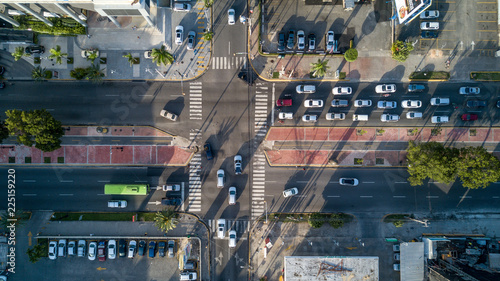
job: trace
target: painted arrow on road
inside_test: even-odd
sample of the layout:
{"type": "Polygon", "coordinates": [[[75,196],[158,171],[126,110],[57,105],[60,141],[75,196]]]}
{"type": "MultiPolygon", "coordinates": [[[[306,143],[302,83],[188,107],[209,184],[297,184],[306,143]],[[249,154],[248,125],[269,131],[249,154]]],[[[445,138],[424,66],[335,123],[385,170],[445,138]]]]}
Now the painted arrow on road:
{"type": "Polygon", "coordinates": [[[152,202],[148,202],[148,204],[153,204],[158,205],[162,203],[159,201],[154,201],[152,202]]]}
{"type": "Polygon", "coordinates": [[[102,271],[102,270],[106,270],[106,268],[98,267],[97,270],[102,271]]]}
{"type": "Polygon", "coordinates": [[[29,245],[31,248],[32,244],[32,235],[31,230],[28,234],[28,239],[29,245]]]}

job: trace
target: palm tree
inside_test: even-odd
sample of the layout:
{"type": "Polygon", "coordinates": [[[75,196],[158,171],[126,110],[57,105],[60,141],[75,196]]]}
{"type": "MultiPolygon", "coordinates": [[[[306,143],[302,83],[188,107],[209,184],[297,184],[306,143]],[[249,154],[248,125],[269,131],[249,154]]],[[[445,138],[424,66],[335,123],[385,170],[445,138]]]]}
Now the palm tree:
{"type": "Polygon", "coordinates": [[[44,75],[46,70],[46,69],[39,66],[37,67],[35,67],[32,71],[32,77],[35,81],[40,82],[44,81],[45,79],[44,75]]]}
{"type": "Polygon", "coordinates": [[[213,36],[213,32],[212,31],[208,31],[203,34],[203,39],[207,41],[208,41],[212,40],[213,36]]]}
{"type": "Polygon", "coordinates": [[[132,57],[131,53],[127,53],[129,54],[123,55],[123,57],[128,59],[128,61],[130,64],[131,67],[133,65],[135,60],[133,56],[132,57]]]}
{"type": "Polygon", "coordinates": [[[157,212],[155,218],[154,217],[155,225],[159,230],[160,230],[166,233],[176,227],[179,221],[176,212],[172,209],[170,208],[165,211],[161,212],[157,212]]]}
{"type": "Polygon", "coordinates": [[[328,68],[330,68],[331,67],[327,66],[328,60],[323,61],[323,63],[319,58],[317,63],[311,63],[311,72],[313,72],[312,75],[314,77],[320,77],[324,76],[328,68]]]}
{"type": "Polygon", "coordinates": [[[6,211],[1,211],[0,214],[0,229],[7,229],[7,227],[13,223],[16,227],[16,229],[19,228],[24,225],[29,218],[29,214],[27,212],[25,215],[24,211],[20,210],[21,209],[16,209],[14,213],[6,211]],[[17,219],[15,220],[12,219],[17,219]]]}
{"type": "Polygon", "coordinates": [[[87,58],[88,61],[89,59],[92,63],[93,64],[96,58],[97,59],[99,55],[98,49],[95,49],[93,50],[88,51],[87,58]]]}
{"type": "Polygon", "coordinates": [[[95,64],[93,64],[87,68],[87,75],[86,79],[92,82],[93,83],[98,84],[102,82],[102,77],[104,77],[104,74],[100,69],[99,65],[95,64]]]}
{"type": "Polygon", "coordinates": [[[63,57],[67,57],[68,54],[67,53],[63,53],[61,52],[61,48],[58,44],[55,49],[53,48],[50,49],[51,56],[50,54],[49,58],[51,59],[55,59],[57,64],[62,64],[62,59],[63,57]]]}
{"type": "Polygon", "coordinates": [[[15,61],[17,61],[22,58],[22,57],[26,55],[27,56],[30,54],[25,54],[25,48],[23,47],[17,47],[16,46],[14,54],[13,52],[12,55],[15,59],[15,61]]]}
{"type": "Polygon", "coordinates": [[[158,65],[156,66],[161,66],[161,64],[164,64],[165,66],[173,63],[174,61],[174,57],[169,52],[165,50],[165,46],[163,44],[160,49],[153,49],[151,54],[153,62],[154,62],[158,65]]]}

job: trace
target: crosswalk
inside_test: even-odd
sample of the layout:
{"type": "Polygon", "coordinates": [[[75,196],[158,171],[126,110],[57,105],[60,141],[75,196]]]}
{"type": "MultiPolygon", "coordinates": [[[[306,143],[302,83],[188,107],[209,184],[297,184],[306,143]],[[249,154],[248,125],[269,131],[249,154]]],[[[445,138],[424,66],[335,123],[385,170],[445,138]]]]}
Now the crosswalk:
{"type": "MultiPolygon", "coordinates": [[[[227,220],[226,218],[226,231],[234,230],[238,233],[244,233],[249,231],[251,226],[251,225],[250,221],[246,220],[227,220]]],[[[215,219],[210,219],[209,221],[208,219],[208,224],[211,230],[211,232],[216,232],[217,230],[217,220],[215,219]]]]}
{"type": "Polygon", "coordinates": [[[214,69],[237,69],[241,67],[246,69],[247,59],[247,58],[243,56],[234,56],[232,57],[213,57],[212,60],[211,68],[214,69]]]}
{"type": "Polygon", "coordinates": [[[267,84],[263,83],[256,83],[255,108],[255,124],[254,128],[256,137],[260,137],[259,141],[266,135],[268,127],[268,105],[269,93],[268,95],[269,88],[267,84]]]}
{"type": "MultiPolygon", "coordinates": [[[[201,212],[201,153],[195,153],[192,158],[189,164],[189,184],[188,201],[186,211],[189,212],[201,212]]],[[[201,130],[197,129],[190,129],[190,140],[195,141],[201,139],[201,130]]]]}
{"type": "Polygon", "coordinates": [[[252,199],[251,216],[253,220],[264,214],[266,206],[265,205],[265,175],[266,159],[264,153],[260,152],[256,152],[254,155],[253,164],[253,170],[252,193],[252,199]]]}
{"type": "Polygon", "coordinates": [[[189,113],[190,119],[195,120],[202,120],[202,82],[190,82],[189,85],[189,113]]]}

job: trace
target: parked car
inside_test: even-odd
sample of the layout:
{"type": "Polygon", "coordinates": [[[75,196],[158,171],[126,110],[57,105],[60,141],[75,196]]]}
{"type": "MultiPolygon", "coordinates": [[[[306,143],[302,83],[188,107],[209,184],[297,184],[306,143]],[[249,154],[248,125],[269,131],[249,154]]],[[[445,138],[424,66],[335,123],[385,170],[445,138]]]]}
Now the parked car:
{"type": "Polygon", "coordinates": [[[174,184],[170,185],[163,185],[162,188],[163,191],[179,191],[181,190],[181,186],[178,184],[174,184]]]}
{"type": "Polygon", "coordinates": [[[119,257],[124,257],[126,253],[126,241],[124,239],[120,239],[118,242],[118,251],[119,257]]]}
{"type": "Polygon", "coordinates": [[[144,240],[140,240],[142,241],[139,241],[138,250],[138,255],[143,256],[144,256],[146,249],[146,242],[144,240]]]}
{"type": "Polygon", "coordinates": [[[58,256],[61,257],[65,257],[66,255],[66,247],[67,243],[66,239],[60,239],[58,243],[58,256]]]}
{"type": "Polygon", "coordinates": [[[317,117],[318,117],[317,115],[305,114],[304,116],[303,114],[302,121],[304,122],[308,122],[312,123],[317,122],[317,117]]]}
{"type": "Polygon", "coordinates": [[[348,95],[352,94],[352,88],[350,87],[334,87],[332,90],[332,94],[335,95],[348,95]]]}
{"type": "Polygon", "coordinates": [[[283,195],[285,198],[294,196],[298,194],[298,188],[294,187],[293,188],[287,189],[283,191],[283,195]]]}
{"type": "Polygon", "coordinates": [[[466,107],[471,108],[479,108],[486,107],[487,105],[486,101],[480,100],[470,100],[466,102],[466,107]]]}
{"type": "Polygon", "coordinates": [[[80,240],[78,241],[77,252],[77,256],[80,257],[85,257],[86,253],[86,247],[87,249],[86,241],[84,240],[80,240]]]}
{"type": "Polygon", "coordinates": [[[436,31],[422,31],[421,34],[421,38],[428,39],[437,38],[438,36],[438,32],[436,31]]]}
{"type": "Polygon", "coordinates": [[[282,99],[278,99],[276,102],[276,106],[292,106],[292,99],[288,98],[284,98],[282,99]]]}
{"type": "Polygon", "coordinates": [[[177,121],[178,116],[176,114],[169,112],[166,110],[161,110],[160,115],[165,118],[175,122],[176,121],[177,121]]]}
{"type": "Polygon", "coordinates": [[[224,219],[218,219],[217,226],[217,235],[219,239],[224,239],[225,235],[225,230],[226,220],[224,219]]]}
{"type": "Polygon", "coordinates": [[[448,98],[443,98],[437,97],[435,98],[431,98],[430,103],[431,105],[438,106],[442,106],[449,105],[450,103],[450,99],[448,98]]]}
{"type": "Polygon", "coordinates": [[[175,245],[175,241],[173,240],[169,240],[168,243],[167,248],[168,256],[169,258],[173,258],[174,257],[175,245]]]}
{"type": "Polygon", "coordinates": [[[445,123],[449,122],[449,117],[447,116],[432,116],[431,121],[433,123],[445,123]]]}
{"type": "Polygon", "coordinates": [[[127,201],[125,200],[112,200],[108,201],[108,207],[111,208],[125,208],[127,205],[127,201]]]}
{"type": "Polygon", "coordinates": [[[166,198],[162,198],[161,203],[162,205],[171,206],[179,206],[183,203],[182,202],[180,198],[168,197],[166,198]]]}
{"type": "Polygon", "coordinates": [[[144,52],[144,58],[147,59],[152,59],[152,50],[148,50],[144,52]]]}
{"type": "Polygon", "coordinates": [[[422,22],[420,26],[421,30],[438,30],[439,28],[439,22],[422,22]]]}
{"type": "Polygon", "coordinates": [[[461,87],[459,90],[459,94],[464,95],[476,95],[480,93],[480,88],[478,87],[461,87]]]}
{"type": "Polygon", "coordinates": [[[370,100],[355,100],[354,103],[354,107],[370,107],[372,105],[372,101],[370,100]]]}
{"type": "Polygon", "coordinates": [[[116,257],[116,240],[109,240],[108,245],[108,259],[115,259],[116,257]]]}
{"type": "Polygon", "coordinates": [[[377,104],[377,108],[382,109],[393,109],[397,107],[397,102],[395,101],[379,101],[377,104]]]}
{"type": "Polygon", "coordinates": [[[334,33],[333,31],[329,31],[327,32],[326,45],[326,51],[331,53],[333,52],[337,52],[337,43],[334,37],[334,33]]]}
{"type": "Polygon", "coordinates": [[[340,185],[353,186],[357,186],[359,183],[358,179],[354,178],[341,178],[339,179],[339,183],[340,185]]]}
{"type": "Polygon", "coordinates": [[[40,46],[38,45],[36,46],[29,46],[25,47],[25,53],[28,54],[43,54],[45,50],[44,46],[40,46]]]}
{"type": "Polygon", "coordinates": [[[99,241],[97,249],[97,256],[99,261],[105,261],[106,259],[106,241],[99,241]]]}
{"type": "Polygon", "coordinates": [[[395,122],[399,121],[399,115],[393,114],[382,114],[381,117],[381,121],[384,122],[395,122]]]}
{"type": "Polygon", "coordinates": [[[422,106],[422,102],[419,100],[405,100],[401,102],[402,107],[405,108],[420,108],[422,106]]]}
{"type": "Polygon", "coordinates": [[[235,10],[233,9],[229,9],[228,12],[228,25],[234,25],[235,23],[235,10]]]}
{"type": "Polygon", "coordinates": [[[286,51],[285,50],[285,34],[282,32],[280,32],[278,36],[278,49],[276,49],[280,52],[286,51]]]}
{"type": "Polygon", "coordinates": [[[394,84],[379,84],[381,85],[377,85],[375,89],[376,93],[380,93],[382,94],[389,93],[395,93],[396,91],[396,85],[394,84]]]}
{"type": "Polygon", "coordinates": [[[180,25],[176,27],[175,30],[176,37],[175,38],[175,44],[178,45],[182,45],[183,41],[183,33],[184,29],[183,26],[180,25]]]}
{"type": "Polygon", "coordinates": [[[184,12],[188,12],[191,11],[191,5],[189,4],[184,3],[180,3],[176,2],[174,5],[174,11],[184,12]]]}
{"type": "Polygon", "coordinates": [[[468,114],[462,114],[461,119],[463,121],[473,121],[478,120],[478,115],[476,114],[466,113],[468,114]]]}
{"type": "Polygon", "coordinates": [[[223,188],[225,183],[225,173],[223,169],[219,169],[217,172],[217,188],[223,188]]]}
{"type": "Polygon", "coordinates": [[[291,30],[289,30],[287,42],[287,49],[293,49],[295,45],[295,32],[292,28],[291,30]]]}
{"type": "Polygon", "coordinates": [[[427,10],[420,14],[420,18],[423,19],[434,19],[439,17],[439,11],[435,10],[427,10]]]}
{"type": "Polygon", "coordinates": [[[234,186],[229,188],[228,193],[229,205],[235,205],[236,203],[236,186],[235,188],[234,186]]]}
{"type": "Polygon", "coordinates": [[[163,257],[165,256],[166,242],[164,241],[160,241],[158,244],[158,253],[159,257],[163,257]]]}
{"type": "Polygon", "coordinates": [[[148,250],[148,254],[149,258],[153,258],[155,257],[156,243],[155,241],[150,241],[149,244],[148,250]]]}
{"type": "Polygon", "coordinates": [[[296,87],[296,92],[299,94],[304,94],[302,93],[311,94],[316,92],[316,89],[314,85],[305,85],[301,84],[296,87]]]}
{"type": "Polygon", "coordinates": [[[316,38],[315,34],[311,33],[308,36],[308,50],[310,51],[314,51],[316,48],[316,38]]]}
{"type": "Polygon", "coordinates": [[[235,175],[240,175],[242,172],[242,156],[240,155],[235,155],[234,158],[234,167],[235,175]]]}
{"type": "Polygon", "coordinates": [[[307,108],[320,108],[324,106],[323,100],[315,99],[308,99],[304,101],[304,106],[307,108]]]}
{"type": "Polygon", "coordinates": [[[411,111],[406,113],[406,118],[409,119],[421,119],[423,116],[424,115],[420,112],[413,112],[411,111]]]}
{"type": "Polygon", "coordinates": [[[69,241],[68,246],[68,256],[72,256],[76,255],[76,241],[69,241]]]}
{"type": "Polygon", "coordinates": [[[393,264],[393,267],[394,271],[398,271],[399,273],[400,269],[400,264],[393,264]]]}
{"type": "Polygon", "coordinates": [[[135,240],[131,240],[129,243],[128,249],[128,253],[127,257],[129,258],[133,258],[136,252],[137,248],[137,242],[135,240]]]}
{"type": "Polygon", "coordinates": [[[237,243],[236,244],[236,239],[237,235],[235,230],[231,230],[230,232],[229,230],[229,248],[235,248],[237,243]]]}
{"type": "Polygon", "coordinates": [[[334,99],[333,101],[332,99],[331,106],[334,107],[347,107],[348,105],[348,100],[334,99]]]}
{"type": "Polygon", "coordinates": [[[327,113],[326,116],[326,120],[345,120],[346,114],[344,113],[327,113]]]}
{"type": "Polygon", "coordinates": [[[97,247],[98,247],[96,242],[94,241],[93,241],[89,243],[88,252],[88,259],[91,260],[95,260],[95,259],[97,255],[97,247]]]}
{"type": "Polygon", "coordinates": [[[191,281],[193,280],[197,280],[197,272],[191,271],[184,271],[180,273],[180,280],[183,281],[187,280],[191,281]]]}
{"type": "Polygon", "coordinates": [[[189,50],[193,50],[196,42],[195,41],[196,37],[196,33],[194,31],[190,31],[188,34],[187,41],[187,49],[189,50]]]}
{"type": "Polygon", "coordinates": [[[303,30],[299,30],[297,33],[297,36],[298,50],[304,50],[305,48],[305,34],[303,30]]]}
{"type": "Polygon", "coordinates": [[[400,253],[395,253],[393,254],[394,260],[399,261],[400,259],[400,253]]]}
{"type": "Polygon", "coordinates": [[[48,251],[48,255],[49,259],[54,260],[57,258],[57,241],[50,241],[49,244],[48,251]]]}
{"type": "Polygon", "coordinates": [[[278,116],[279,119],[293,119],[293,113],[291,112],[280,112],[278,116]]]}
{"type": "Polygon", "coordinates": [[[184,270],[196,270],[197,268],[197,261],[195,260],[188,260],[184,265],[184,270]]]}
{"type": "Polygon", "coordinates": [[[212,160],[213,158],[213,156],[211,146],[207,141],[204,145],[204,150],[206,154],[207,160],[212,160]]]}
{"type": "Polygon", "coordinates": [[[394,244],[393,247],[393,251],[395,252],[399,252],[400,250],[400,245],[398,244],[394,244]]]}
{"type": "Polygon", "coordinates": [[[425,86],[421,84],[409,84],[408,87],[408,92],[423,92],[425,90],[425,86]]]}

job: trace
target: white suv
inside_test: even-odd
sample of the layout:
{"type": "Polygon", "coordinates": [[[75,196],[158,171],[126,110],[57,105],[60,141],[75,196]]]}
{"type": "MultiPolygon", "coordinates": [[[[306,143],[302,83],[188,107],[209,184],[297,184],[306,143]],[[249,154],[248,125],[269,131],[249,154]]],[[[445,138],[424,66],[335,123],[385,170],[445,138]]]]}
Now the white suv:
{"type": "Polygon", "coordinates": [[[431,98],[430,103],[432,105],[436,106],[440,106],[449,105],[450,103],[450,99],[448,98],[442,98],[436,97],[438,98],[431,98]]]}
{"type": "Polygon", "coordinates": [[[224,219],[219,219],[217,222],[217,235],[219,239],[224,239],[225,235],[226,220],[224,219]]]}

